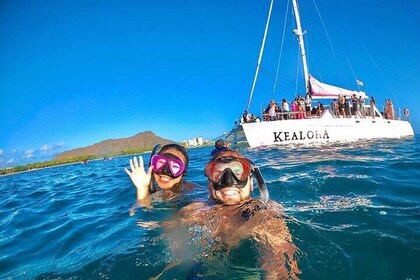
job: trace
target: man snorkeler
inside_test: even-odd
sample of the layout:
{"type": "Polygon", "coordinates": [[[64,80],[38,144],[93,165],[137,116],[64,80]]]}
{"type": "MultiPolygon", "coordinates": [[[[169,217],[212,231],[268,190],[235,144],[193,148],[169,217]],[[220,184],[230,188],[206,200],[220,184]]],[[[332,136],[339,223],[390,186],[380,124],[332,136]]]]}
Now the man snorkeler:
{"type": "Polygon", "coordinates": [[[282,213],[282,206],[274,201],[268,200],[268,193],[259,170],[253,163],[237,152],[232,150],[218,152],[205,167],[205,175],[208,179],[208,187],[210,194],[209,202],[195,202],[182,208],[174,219],[164,223],[169,238],[176,255],[177,251],[188,250],[188,256],[194,249],[185,249],[185,244],[179,244],[182,237],[188,246],[202,246],[198,250],[200,259],[209,261],[219,257],[220,251],[229,252],[240,245],[241,241],[250,240],[255,243],[258,251],[258,258],[266,279],[297,279],[300,272],[295,256],[297,249],[293,242],[282,213]],[[253,186],[252,175],[256,177],[261,193],[261,199],[252,198],[251,193],[253,186]],[[181,227],[185,231],[180,231],[181,227]]]}

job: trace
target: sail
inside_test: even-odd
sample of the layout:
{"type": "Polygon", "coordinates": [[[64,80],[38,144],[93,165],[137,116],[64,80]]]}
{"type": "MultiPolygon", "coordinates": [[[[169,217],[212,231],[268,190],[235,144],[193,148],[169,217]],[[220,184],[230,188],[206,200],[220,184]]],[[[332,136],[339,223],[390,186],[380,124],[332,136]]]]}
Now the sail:
{"type": "Polygon", "coordinates": [[[336,99],[339,95],[344,96],[347,98],[349,98],[353,96],[355,93],[357,97],[361,96],[362,99],[367,99],[367,96],[365,92],[361,91],[354,91],[341,88],[323,83],[320,82],[311,76],[309,76],[309,89],[313,99],[336,99]]]}

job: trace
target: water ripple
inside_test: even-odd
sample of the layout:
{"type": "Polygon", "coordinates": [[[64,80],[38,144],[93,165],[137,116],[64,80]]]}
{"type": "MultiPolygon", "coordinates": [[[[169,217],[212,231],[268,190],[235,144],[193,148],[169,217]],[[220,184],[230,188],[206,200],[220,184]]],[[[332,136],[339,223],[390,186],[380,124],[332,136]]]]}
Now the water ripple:
{"type": "MultiPolygon", "coordinates": [[[[303,279],[420,279],[420,271],[417,262],[420,257],[420,142],[417,136],[414,140],[371,141],[317,146],[270,147],[241,150],[259,166],[270,190],[270,197],[284,205],[288,226],[299,249],[298,257],[303,279]]],[[[87,164],[76,164],[22,173],[0,178],[0,279],[134,279],[155,277],[175,258],[167,247],[159,222],[167,219],[182,205],[194,200],[206,200],[208,195],[203,169],[212,147],[189,150],[191,160],[187,179],[205,186],[177,203],[156,202],[153,210],[133,208],[135,190],[123,169],[128,166],[129,157],[121,157],[106,161],[92,161],[87,164]]],[[[205,265],[193,261],[182,263],[167,272],[162,279],[182,278],[189,273],[193,275],[208,275],[208,279],[247,279],[260,279],[262,274],[255,257],[249,255],[256,250],[252,244],[243,244],[233,258],[223,257],[223,261],[205,265]]],[[[144,154],[145,163],[151,154],[144,154]]],[[[253,194],[259,195],[256,187],[253,194]]]]}

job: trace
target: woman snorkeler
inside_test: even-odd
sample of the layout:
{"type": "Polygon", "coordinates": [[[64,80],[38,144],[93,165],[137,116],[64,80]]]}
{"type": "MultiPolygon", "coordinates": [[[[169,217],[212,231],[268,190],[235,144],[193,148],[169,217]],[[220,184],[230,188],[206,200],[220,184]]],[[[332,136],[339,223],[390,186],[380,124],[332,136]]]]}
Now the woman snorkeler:
{"type": "Polygon", "coordinates": [[[187,171],[189,158],[185,148],[177,144],[169,144],[164,146],[159,150],[160,145],[157,145],[152,152],[147,173],[145,170],[142,156],[136,157],[130,160],[130,165],[131,171],[126,168],[125,169],[136,189],[137,193],[137,201],[140,206],[150,206],[151,202],[151,195],[156,192],[165,200],[170,201],[178,195],[191,190],[196,186],[192,183],[184,181],[184,177],[187,171]]]}

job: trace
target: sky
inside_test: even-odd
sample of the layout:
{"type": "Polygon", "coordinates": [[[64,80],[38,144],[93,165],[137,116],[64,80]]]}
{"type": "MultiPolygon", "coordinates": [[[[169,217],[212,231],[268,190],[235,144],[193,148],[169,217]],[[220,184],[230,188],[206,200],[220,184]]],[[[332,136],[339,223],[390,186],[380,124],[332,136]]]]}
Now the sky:
{"type": "MultiPolygon", "coordinates": [[[[144,131],[152,131],[159,136],[176,141],[181,141],[199,136],[211,140],[230,130],[247,106],[262,39],[270,0],[198,0],[84,1],[43,0],[39,1],[3,0],[0,4],[0,168],[52,159],[58,152],[91,145],[107,139],[129,137],[144,131]]],[[[300,0],[300,10],[308,56],[309,72],[320,81],[351,89],[357,90],[356,78],[365,84],[361,89],[369,96],[374,96],[379,106],[383,106],[385,99],[390,98],[396,107],[408,108],[415,133],[420,132],[420,83],[418,78],[420,71],[420,3],[416,0],[300,0]]],[[[304,90],[301,66],[298,57],[297,41],[292,32],[294,27],[290,4],[286,19],[287,0],[276,0],[274,5],[269,34],[250,111],[258,115],[272,98],[279,100],[285,98],[289,101],[304,90]],[[279,70],[276,91],[273,87],[278,65],[279,70]]]]}

